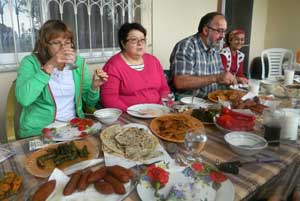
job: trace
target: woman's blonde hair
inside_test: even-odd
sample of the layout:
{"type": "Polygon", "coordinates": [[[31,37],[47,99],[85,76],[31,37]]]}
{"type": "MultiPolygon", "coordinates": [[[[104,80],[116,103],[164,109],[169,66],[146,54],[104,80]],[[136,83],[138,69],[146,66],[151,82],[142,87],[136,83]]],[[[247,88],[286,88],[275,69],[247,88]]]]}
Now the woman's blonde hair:
{"type": "Polygon", "coordinates": [[[48,62],[49,59],[50,61],[51,56],[49,53],[48,49],[49,47],[49,43],[51,40],[61,36],[65,38],[70,39],[73,47],[75,48],[74,43],[74,38],[72,30],[63,22],[59,20],[49,20],[43,24],[38,33],[38,37],[36,41],[34,51],[33,49],[33,54],[35,54],[39,60],[42,65],[43,65],[48,62]]]}

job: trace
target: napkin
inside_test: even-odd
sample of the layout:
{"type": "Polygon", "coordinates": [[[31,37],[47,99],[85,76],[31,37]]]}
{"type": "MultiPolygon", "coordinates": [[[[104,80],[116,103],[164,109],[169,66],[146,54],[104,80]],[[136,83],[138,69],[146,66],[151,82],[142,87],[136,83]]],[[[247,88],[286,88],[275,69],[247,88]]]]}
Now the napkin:
{"type": "Polygon", "coordinates": [[[98,158],[100,159],[94,159],[83,161],[79,163],[77,163],[64,169],[64,174],[69,175],[70,175],[77,171],[78,170],[87,169],[85,168],[91,167],[95,165],[103,162],[103,158],[98,158]]]}
{"type": "Polygon", "coordinates": [[[134,161],[120,157],[104,152],[104,158],[106,166],[120,165],[126,168],[130,168],[136,166],[136,165],[147,164],[151,164],[159,161],[163,161],[172,163],[174,162],[172,158],[169,155],[163,148],[160,144],[156,147],[156,151],[161,151],[162,153],[160,156],[153,158],[143,162],[139,161],[134,161]]]}
{"type": "Polygon", "coordinates": [[[248,99],[252,99],[256,96],[258,96],[252,92],[249,92],[241,98],[242,101],[243,99],[243,101],[248,99]]]}
{"type": "Polygon", "coordinates": [[[72,195],[66,196],[63,195],[63,189],[70,179],[70,178],[63,173],[64,172],[58,169],[56,167],[49,178],[49,180],[56,180],[56,185],[54,190],[51,194],[47,199],[47,201],[84,201],[100,201],[98,200],[105,201],[115,201],[124,199],[131,191],[133,188],[134,190],[134,185],[129,182],[125,184],[124,185],[125,188],[127,193],[124,195],[113,194],[109,195],[105,195],[100,193],[95,189],[93,184],[89,185],[89,187],[84,191],[80,192],[76,191],[72,195]]]}

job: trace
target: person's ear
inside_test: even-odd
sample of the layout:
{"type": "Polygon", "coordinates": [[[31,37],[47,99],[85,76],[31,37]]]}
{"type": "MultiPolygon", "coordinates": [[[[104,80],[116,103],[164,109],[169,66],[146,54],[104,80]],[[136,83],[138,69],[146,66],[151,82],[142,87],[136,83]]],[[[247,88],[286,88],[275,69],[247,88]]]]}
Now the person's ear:
{"type": "Polygon", "coordinates": [[[209,29],[206,25],[203,29],[203,32],[205,36],[208,36],[209,29]]]}
{"type": "Polygon", "coordinates": [[[124,41],[121,41],[121,44],[124,50],[125,47],[125,45],[124,41]]]}

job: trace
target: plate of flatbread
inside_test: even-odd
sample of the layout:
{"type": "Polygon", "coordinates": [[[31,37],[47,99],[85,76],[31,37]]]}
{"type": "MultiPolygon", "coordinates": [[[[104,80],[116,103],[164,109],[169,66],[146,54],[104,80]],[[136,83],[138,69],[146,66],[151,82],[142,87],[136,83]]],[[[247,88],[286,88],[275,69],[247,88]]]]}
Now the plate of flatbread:
{"type": "Polygon", "coordinates": [[[166,153],[160,144],[159,141],[151,132],[146,126],[139,124],[134,124],[120,125],[119,124],[108,127],[101,132],[100,137],[102,144],[103,149],[106,162],[107,164],[107,159],[110,165],[114,164],[113,160],[120,161],[120,158],[124,160],[121,161],[128,161],[147,164],[153,162],[164,159],[166,153]]]}
{"type": "Polygon", "coordinates": [[[184,142],[185,134],[188,131],[195,131],[204,130],[204,126],[202,122],[195,118],[189,115],[185,114],[167,114],[169,115],[164,115],[156,118],[152,120],[150,124],[150,128],[155,135],[162,139],[173,142],[180,142],[178,143],[184,142]]]}

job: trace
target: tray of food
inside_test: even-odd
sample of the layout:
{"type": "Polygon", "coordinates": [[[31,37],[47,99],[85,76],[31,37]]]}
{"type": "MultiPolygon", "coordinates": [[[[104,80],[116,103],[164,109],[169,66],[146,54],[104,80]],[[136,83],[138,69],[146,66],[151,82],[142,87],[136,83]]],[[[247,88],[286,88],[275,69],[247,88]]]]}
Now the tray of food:
{"type": "Polygon", "coordinates": [[[99,151],[98,145],[97,145],[90,139],[86,139],[84,140],[67,142],[67,143],[52,144],[46,147],[32,153],[26,158],[25,163],[25,167],[28,172],[33,175],[37,177],[41,177],[43,178],[48,177],[55,168],[63,169],[69,166],[82,161],[92,159],[98,157],[99,151]]]}
{"type": "Polygon", "coordinates": [[[230,101],[234,100],[239,99],[245,95],[246,93],[239,90],[217,90],[208,94],[208,99],[213,102],[219,102],[219,100],[226,101],[230,101]]]}
{"type": "Polygon", "coordinates": [[[162,139],[173,142],[184,142],[185,132],[190,131],[204,130],[204,126],[201,121],[189,115],[185,114],[168,114],[170,115],[166,115],[153,119],[150,124],[150,128],[155,135],[162,139]]]}
{"type": "Polygon", "coordinates": [[[72,175],[68,176],[58,169],[55,169],[49,178],[47,182],[41,183],[28,190],[25,195],[25,201],[37,201],[42,200],[55,201],[59,200],[62,201],[79,200],[92,201],[96,200],[109,201],[114,201],[123,200],[135,187],[138,175],[137,171],[125,168],[116,164],[115,166],[104,166],[93,169],[79,170],[72,175]]]}
{"type": "Polygon", "coordinates": [[[151,132],[148,127],[138,124],[127,124],[122,126],[120,125],[114,125],[109,127],[105,129],[101,132],[100,136],[104,153],[104,158],[107,165],[121,164],[125,167],[132,167],[138,164],[148,164],[157,161],[161,160],[166,161],[171,160],[170,157],[160,144],[158,139],[151,132]]]}
{"type": "Polygon", "coordinates": [[[18,194],[19,192],[22,188],[23,178],[19,175],[14,172],[7,172],[5,173],[4,173],[3,177],[0,177],[0,200],[16,200],[21,199],[18,194]]]}

